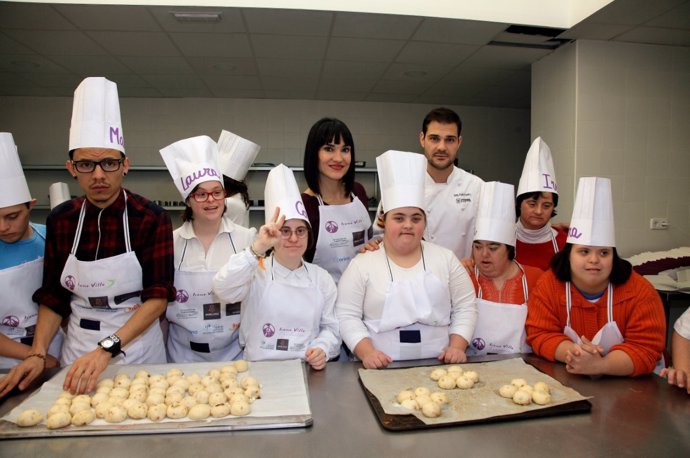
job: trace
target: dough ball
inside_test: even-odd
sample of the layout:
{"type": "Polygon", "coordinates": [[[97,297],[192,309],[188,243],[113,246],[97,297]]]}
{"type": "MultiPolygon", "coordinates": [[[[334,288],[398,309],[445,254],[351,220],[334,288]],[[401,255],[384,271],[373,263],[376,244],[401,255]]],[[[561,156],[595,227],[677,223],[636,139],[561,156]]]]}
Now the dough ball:
{"type": "Polygon", "coordinates": [[[121,405],[127,410],[128,410],[130,406],[138,402],[138,401],[134,399],[129,398],[125,400],[124,400],[121,405]]]}
{"type": "Polygon", "coordinates": [[[164,404],[165,402],[165,397],[162,395],[158,393],[150,393],[147,398],[146,400],[146,404],[150,406],[158,404],[164,404]]]}
{"type": "Polygon", "coordinates": [[[46,425],[48,429],[57,429],[62,428],[68,426],[71,422],[71,415],[66,412],[59,412],[52,415],[47,418],[46,425]]]}
{"type": "Polygon", "coordinates": [[[191,384],[200,383],[201,381],[201,377],[199,374],[193,373],[188,375],[184,378],[191,384]]]}
{"type": "Polygon", "coordinates": [[[456,378],[451,375],[445,375],[439,379],[437,383],[439,387],[440,388],[448,390],[449,389],[454,389],[456,386],[456,378]]]}
{"type": "Polygon", "coordinates": [[[456,377],[464,372],[461,366],[457,365],[451,365],[446,367],[446,371],[449,373],[454,372],[454,373],[458,373],[460,374],[456,374],[456,377]]]}
{"type": "Polygon", "coordinates": [[[243,394],[236,394],[232,395],[229,399],[229,402],[231,405],[237,402],[249,402],[245,394],[241,393],[243,394]]]}
{"type": "Polygon", "coordinates": [[[418,408],[417,402],[413,399],[404,399],[400,404],[402,407],[408,410],[417,410],[418,408]]]}
{"type": "Polygon", "coordinates": [[[111,406],[108,410],[104,419],[107,423],[120,423],[124,421],[127,417],[127,410],[122,406],[111,406]]]}
{"type": "Polygon", "coordinates": [[[70,400],[74,398],[76,396],[69,392],[70,391],[63,390],[59,397],[61,398],[65,398],[70,400]]]}
{"type": "Polygon", "coordinates": [[[109,399],[109,395],[101,392],[102,393],[98,393],[94,394],[91,398],[91,402],[90,403],[92,407],[95,407],[102,402],[104,402],[108,400],[109,399]]]}
{"type": "Polygon", "coordinates": [[[90,408],[86,410],[82,410],[78,412],[72,416],[71,423],[76,426],[82,426],[87,425],[93,422],[95,418],[95,411],[90,408]]]}
{"type": "Polygon", "coordinates": [[[404,390],[400,392],[399,392],[396,398],[398,403],[402,404],[404,400],[414,400],[415,396],[414,392],[409,390],[404,390]]]}
{"type": "Polygon", "coordinates": [[[542,391],[548,393],[550,393],[550,389],[548,385],[544,382],[540,381],[541,382],[536,382],[533,387],[535,391],[542,391]]]}
{"type": "Polygon", "coordinates": [[[154,383],[150,383],[149,386],[152,389],[162,389],[164,392],[169,386],[169,382],[168,384],[167,380],[163,379],[164,380],[157,381],[154,383]]]}
{"type": "Polygon", "coordinates": [[[247,387],[244,393],[245,395],[248,399],[250,403],[257,399],[261,398],[260,393],[260,388],[257,386],[250,386],[248,387],[247,387]]]}
{"type": "Polygon", "coordinates": [[[248,362],[245,360],[237,360],[233,362],[234,367],[236,368],[238,372],[244,372],[248,370],[249,366],[248,362]]]}
{"type": "Polygon", "coordinates": [[[135,375],[135,379],[145,379],[147,382],[150,375],[146,370],[140,369],[142,370],[137,371],[135,375]]]}
{"type": "Polygon", "coordinates": [[[415,388],[414,393],[416,397],[427,396],[429,396],[431,392],[429,388],[420,386],[420,387],[415,388]]]}
{"type": "Polygon", "coordinates": [[[209,395],[208,402],[209,405],[214,406],[225,403],[227,400],[227,398],[224,393],[220,392],[215,392],[217,393],[212,393],[209,395]]]}
{"type": "Polygon", "coordinates": [[[516,378],[510,381],[511,384],[516,386],[518,388],[527,384],[526,380],[521,378],[516,378]]]}
{"type": "Polygon", "coordinates": [[[16,421],[17,426],[26,427],[33,426],[41,422],[43,418],[42,414],[38,410],[34,409],[27,409],[20,413],[16,421]]]}
{"type": "Polygon", "coordinates": [[[166,405],[171,405],[174,403],[182,401],[184,397],[184,396],[181,392],[175,391],[174,391],[165,397],[165,401],[164,401],[166,405]]]}
{"type": "Polygon", "coordinates": [[[540,390],[535,390],[532,394],[532,399],[536,404],[541,405],[545,405],[550,403],[551,401],[551,396],[548,392],[540,390]]]}
{"type": "Polygon", "coordinates": [[[109,392],[109,396],[111,397],[115,397],[123,399],[123,400],[128,398],[129,396],[129,391],[127,388],[119,387],[115,387],[109,392]]]}
{"type": "Polygon", "coordinates": [[[78,412],[84,410],[90,409],[91,407],[91,403],[86,401],[81,401],[83,402],[76,403],[72,403],[72,404],[69,409],[70,414],[74,415],[78,412]]]}
{"type": "Polygon", "coordinates": [[[72,402],[70,398],[62,397],[61,397],[57,399],[54,404],[59,405],[63,405],[67,407],[69,407],[70,406],[72,402]]]}
{"type": "Polygon", "coordinates": [[[421,409],[425,403],[433,402],[430,397],[431,396],[418,396],[420,397],[416,397],[415,400],[417,404],[419,409],[421,409]]]}
{"type": "Polygon", "coordinates": [[[159,404],[153,405],[148,407],[147,418],[153,421],[159,421],[166,418],[167,408],[166,404],[159,404]]]}
{"type": "Polygon", "coordinates": [[[127,414],[129,418],[134,419],[142,419],[146,418],[149,410],[148,406],[142,402],[136,401],[130,405],[127,409],[127,414]]]}
{"type": "Polygon", "coordinates": [[[532,399],[532,395],[528,392],[527,391],[518,389],[512,398],[514,403],[521,405],[528,405],[530,404],[532,399]]]}
{"type": "Polygon", "coordinates": [[[131,384],[131,380],[127,377],[122,377],[124,378],[116,379],[115,382],[114,387],[120,387],[129,389],[129,388],[131,384]]]}
{"type": "Polygon", "coordinates": [[[154,384],[162,381],[166,381],[166,377],[160,374],[154,374],[150,376],[149,381],[149,385],[153,385],[154,384]]]}
{"type": "Polygon", "coordinates": [[[114,380],[110,378],[105,378],[96,383],[98,388],[105,387],[113,388],[114,382],[114,380]]]}
{"type": "Polygon", "coordinates": [[[245,389],[249,386],[253,385],[255,386],[259,386],[258,380],[255,378],[251,376],[244,376],[240,381],[240,386],[245,389]]]}
{"type": "Polygon", "coordinates": [[[232,395],[239,394],[244,394],[245,390],[245,389],[240,386],[234,386],[236,387],[229,388],[225,390],[224,391],[224,392],[229,399],[232,395]]]}
{"type": "Polygon", "coordinates": [[[463,389],[469,389],[473,387],[474,383],[473,379],[470,378],[466,376],[467,372],[464,373],[464,374],[458,377],[455,381],[458,388],[463,389]]]}
{"type": "Polygon", "coordinates": [[[118,381],[125,379],[129,380],[131,378],[125,373],[117,373],[113,379],[115,383],[116,385],[118,381]]]}
{"type": "Polygon", "coordinates": [[[61,404],[55,404],[51,406],[46,415],[46,417],[53,415],[55,413],[60,412],[64,412],[69,413],[69,406],[61,404]]]}
{"type": "Polygon", "coordinates": [[[155,388],[150,390],[149,389],[148,394],[149,396],[154,395],[159,395],[165,397],[167,391],[160,388],[155,388]]]}
{"type": "Polygon", "coordinates": [[[183,393],[187,391],[187,390],[191,384],[188,380],[184,379],[180,379],[176,381],[173,384],[172,388],[179,388],[183,393]]]}
{"type": "Polygon", "coordinates": [[[208,371],[207,374],[217,380],[218,379],[220,378],[221,372],[219,369],[212,369],[208,371]]]}
{"type": "Polygon", "coordinates": [[[180,375],[174,375],[172,376],[168,376],[166,379],[167,382],[169,386],[174,385],[177,381],[182,380],[184,380],[184,377],[180,375]]]}
{"type": "Polygon", "coordinates": [[[210,394],[220,392],[224,391],[223,390],[222,386],[218,383],[213,383],[208,385],[205,389],[210,394]]]}
{"type": "Polygon", "coordinates": [[[206,390],[203,390],[199,391],[194,395],[197,401],[197,403],[202,404],[207,404],[209,399],[210,395],[206,390]]]}
{"type": "Polygon", "coordinates": [[[211,407],[207,404],[198,404],[189,409],[187,416],[192,420],[203,420],[209,417],[211,413],[211,407]]]}
{"type": "Polygon", "coordinates": [[[145,390],[139,390],[130,393],[129,399],[132,399],[141,402],[145,402],[148,397],[148,392],[145,390]]]}
{"type": "Polygon", "coordinates": [[[109,394],[112,389],[112,387],[104,386],[100,387],[97,387],[96,389],[96,393],[102,393],[109,394]]]}
{"type": "Polygon", "coordinates": [[[499,390],[499,394],[500,396],[505,398],[512,399],[518,389],[515,385],[511,384],[508,384],[501,386],[499,390]]]}
{"type": "Polygon", "coordinates": [[[201,380],[201,384],[205,387],[218,382],[218,378],[214,377],[210,375],[205,375],[201,380]]]}
{"type": "Polygon", "coordinates": [[[91,401],[91,396],[87,394],[81,394],[83,395],[78,395],[72,398],[72,404],[77,403],[90,403],[91,401]]]}
{"type": "Polygon", "coordinates": [[[466,377],[473,381],[473,383],[477,383],[479,380],[479,374],[475,371],[466,371],[462,374],[466,377]]]}
{"type": "Polygon", "coordinates": [[[532,394],[534,390],[532,386],[530,385],[524,385],[520,387],[519,386],[519,390],[521,390],[529,392],[531,394],[532,394]]]}
{"type": "Polygon", "coordinates": [[[225,378],[227,379],[221,381],[221,385],[224,390],[230,388],[237,386],[239,386],[239,383],[236,378],[225,378]]]}
{"type": "Polygon", "coordinates": [[[431,401],[424,404],[421,409],[424,416],[430,418],[435,418],[441,416],[441,409],[440,405],[435,402],[431,401]]]}
{"type": "Polygon", "coordinates": [[[239,373],[238,369],[233,365],[225,365],[227,366],[223,366],[220,370],[222,375],[223,374],[233,375],[235,376],[239,373]]]}
{"type": "Polygon", "coordinates": [[[432,393],[431,393],[430,397],[432,401],[437,403],[437,404],[441,405],[449,403],[449,400],[447,394],[443,392],[434,392],[432,393]]]}
{"type": "Polygon", "coordinates": [[[142,378],[135,378],[130,385],[129,388],[130,391],[142,389],[148,390],[148,379],[142,378]]]}
{"type": "Polygon", "coordinates": [[[431,381],[432,380],[437,381],[442,377],[446,375],[447,375],[447,371],[444,369],[439,369],[434,369],[430,374],[431,381]]]}
{"type": "Polygon", "coordinates": [[[194,395],[199,391],[204,390],[204,386],[199,382],[193,382],[188,388],[188,390],[187,390],[189,394],[194,395]]]}
{"type": "Polygon", "coordinates": [[[215,418],[221,418],[229,415],[231,410],[231,406],[227,403],[223,403],[223,404],[216,405],[211,407],[211,415],[215,418]]]}
{"type": "Polygon", "coordinates": [[[251,410],[249,403],[245,401],[239,401],[231,403],[231,414],[235,416],[244,416],[250,414],[251,410]]]}
{"type": "Polygon", "coordinates": [[[95,412],[96,418],[103,419],[105,419],[107,415],[108,410],[114,405],[109,401],[105,401],[100,403],[95,407],[95,412]]]}
{"type": "Polygon", "coordinates": [[[185,405],[188,409],[192,407],[197,404],[197,401],[195,397],[190,395],[186,395],[181,401],[181,404],[185,405]]]}
{"type": "Polygon", "coordinates": [[[177,368],[172,368],[168,370],[166,377],[176,376],[180,376],[180,377],[184,376],[184,372],[181,369],[177,368]]]}
{"type": "Polygon", "coordinates": [[[166,412],[167,417],[173,419],[177,419],[182,418],[186,416],[188,411],[187,407],[181,404],[173,406],[168,406],[166,412]]]}

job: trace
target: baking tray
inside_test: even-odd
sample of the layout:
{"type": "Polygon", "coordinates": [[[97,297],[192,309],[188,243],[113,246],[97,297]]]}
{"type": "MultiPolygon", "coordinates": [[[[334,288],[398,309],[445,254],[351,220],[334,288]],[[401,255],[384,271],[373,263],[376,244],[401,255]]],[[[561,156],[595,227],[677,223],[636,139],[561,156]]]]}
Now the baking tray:
{"type": "MultiPolygon", "coordinates": [[[[385,412],[379,400],[365,385],[360,375],[358,380],[375,415],[383,428],[389,431],[406,431],[449,427],[502,422],[575,414],[591,412],[592,404],[587,399],[583,399],[553,406],[527,410],[524,412],[492,416],[479,419],[433,423],[427,424],[413,414],[389,414],[385,412]]],[[[478,363],[462,363],[463,368],[478,363]]],[[[444,366],[424,366],[427,370],[437,367],[441,368],[444,366]]],[[[401,370],[406,368],[383,369],[389,371],[401,370]]]]}
{"type": "MultiPolygon", "coordinates": [[[[310,427],[313,423],[308,394],[308,383],[304,366],[300,360],[272,361],[250,363],[249,374],[258,376],[262,389],[262,398],[257,400],[252,405],[253,409],[263,404],[263,410],[270,409],[272,385],[281,384],[279,390],[291,384],[301,407],[295,409],[295,415],[286,414],[285,409],[281,415],[273,416],[268,415],[256,416],[213,418],[201,421],[194,421],[187,419],[152,422],[148,420],[128,420],[128,424],[100,424],[105,422],[78,427],[72,426],[54,430],[47,429],[43,423],[33,427],[20,427],[5,418],[16,412],[32,407],[47,395],[40,389],[24,400],[0,421],[0,439],[18,439],[50,437],[160,434],[273,429],[296,428],[310,427]]],[[[173,367],[180,368],[187,374],[195,372],[202,374],[212,368],[219,368],[229,363],[195,363],[191,364],[147,365],[110,365],[100,378],[111,377],[116,373],[123,372],[133,375],[138,369],[144,369],[153,374],[164,374],[173,367]]],[[[68,368],[64,368],[46,383],[61,383],[68,368]]]]}

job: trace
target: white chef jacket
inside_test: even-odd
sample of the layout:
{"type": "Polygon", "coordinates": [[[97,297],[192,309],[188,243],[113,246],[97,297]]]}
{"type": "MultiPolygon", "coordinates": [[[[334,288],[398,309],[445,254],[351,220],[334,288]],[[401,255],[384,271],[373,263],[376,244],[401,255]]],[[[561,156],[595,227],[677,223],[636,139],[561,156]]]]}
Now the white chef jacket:
{"type": "MultiPolygon", "coordinates": [[[[353,259],[341,278],[338,287],[338,297],[336,305],[336,314],[339,320],[341,337],[347,346],[353,351],[359,340],[371,336],[363,320],[380,320],[387,292],[391,284],[391,276],[386,259],[385,245],[381,245],[381,249],[359,254],[353,259]]],[[[424,271],[424,265],[444,284],[448,284],[451,301],[451,312],[449,334],[461,335],[467,342],[471,341],[477,318],[476,298],[473,284],[465,268],[461,266],[453,252],[440,246],[423,241],[424,261],[420,260],[416,265],[410,268],[401,268],[389,259],[393,278],[397,280],[414,278],[424,271]]]]}
{"type": "Polygon", "coordinates": [[[674,325],[674,330],[682,337],[690,341],[690,306],[676,321],[674,325]]]}
{"type": "MultiPolygon", "coordinates": [[[[271,255],[263,260],[266,271],[258,268],[258,260],[248,249],[230,257],[229,261],[218,271],[213,281],[213,289],[217,296],[225,302],[242,302],[241,314],[242,318],[246,310],[253,307],[261,307],[261,301],[267,279],[273,275],[273,281],[290,285],[303,286],[312,285],[320,291],[324,300],[321,312],[320,327],[318,335],[310,342],[309,347],[317,347],[323,350],[329,359],[339,356],[341,343],[337,320],[334,309],[337,292],[335,283],[329,273],[324,269],[314,264],[304,262],[300,268],[291,270],[283,266],[271,255]]],[[[240,323],[240,343],[245,342],[248,329],[240,323]]],[[[286,297],[286,306],[289,306],[290,299],[286,297]]]]}
{"type": "Polygon", "coordinates": [[[174,265],[176,270],[194,272],[217,271],[222,267],[235,252],[232,247],[233,243],[238,253],[250,245],[255,238],[257,232],[255,228],[246,228],[234,223],[228,219],[222,218],[218,233],[206,252],[201,242],[196,238],[191,221],[186,222],[173,232],[174,246],[174,265]],[[232,236],[232,244],[228,242],[230,238],[228,234],[232,236]]]}
{"type": "Polygon", "coordinates": [[[482,183],[482,179],[455,166],[446,183],[436,183],[427,172],[425,179],[425,209],[427,220],[427,224],[424,235],[425,240],[435,243],[453,251],[458,259],[471,258],[471,251],[482,183]]]}

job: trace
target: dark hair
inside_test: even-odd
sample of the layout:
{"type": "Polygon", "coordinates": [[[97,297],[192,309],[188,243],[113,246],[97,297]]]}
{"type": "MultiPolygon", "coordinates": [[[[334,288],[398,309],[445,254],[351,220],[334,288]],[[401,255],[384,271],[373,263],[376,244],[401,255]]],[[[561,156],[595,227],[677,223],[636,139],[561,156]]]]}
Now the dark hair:
{"type": "MultiPolygon", "coordinates": [[[[551,260],[550,265],[551,269],[558,279],[563,282],[567,282],[571,281],[571,271],[569,257],[572,250],[573,244],[567,243],[561,251],[555,254],[551,260]]],[[[613,258],[612,269],[609,279],[610,283],[617,285],[621,285],[628,281],[632,273],[632,267],[631,263],[619,257],[616,248],[612,247],[613,258]]]]}
{"type": "MultiPolygon", "coordinates": [[[[524,193],[516,197],[516,217],[519,218],[521,214],[521,203],[525,200],[529,199],[533,199],[537,200],[545,192],[538,191],[530,192],[524,193]]],[[[552,218],[557,215],[556,208],[558,204],[558,193],[551,193],[554,205],[553,210],[551,217],[552,218]]]]}
{"type": "MultiPolygon", "coordinates": [[[[188,195],[184,202],[185,206],[181,216],[183,222],[192,221],[194,220],[193,212],[192,208],[188,205],[188,201],[192,196],[193,193],[196,192],[200,184],[197,184],[188,195]]],[[[223,205],[224,207],[222,215],[224,215],[227,210],[227,206],[223,198],[223,205]]]]}
{"type": "Polygon", "coordinates": [[[355,166],[355,146],[351,132],[344,122],[334,118],[322,118],[313,125],[310,130],[305,147],[303,162],[304,174],[308,186],[315,194],[320,194],[319,181],[319,158],[318,153],[322,146],[332,141],[337,141],[341,139],[345,145],[350,146],[351,150],[350,156],[351,160],[350,167],[342,179],[345,186],[345,191],[348,196],[354,188],[355,166]]]}
{"type": "Polygon", "coordinates": [[[501,243],[501,244],[506,246],[508,259],[509,261],[513,261],[515,258],[516,251],[515,247],[507,244],[501,243]]]}
{"type": "Polygon", "coordinates": [[[247,185],[244,182],[235,180],[223,174],[223,182],[227,197],[230,197],[236,194],[241,194],[242,199],[247,209],[249,209],[250,205],[247,185]]]}
{"type": "Polygon", "coordinates": [[[458,114],[452,110],[444,107],[440,107],[434,109],[427,114],[423,120],[422,131],[426,136],[428,125],[433,121],[443,124],[456,124],[459,137],[462,130],[462,123],[458,114]]]}

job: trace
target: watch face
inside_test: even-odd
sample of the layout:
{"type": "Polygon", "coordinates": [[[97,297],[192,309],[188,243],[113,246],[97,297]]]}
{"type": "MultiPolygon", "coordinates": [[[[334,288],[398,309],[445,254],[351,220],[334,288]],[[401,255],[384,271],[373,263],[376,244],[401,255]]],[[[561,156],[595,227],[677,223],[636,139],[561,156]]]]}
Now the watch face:
{"type": "Polygon", "coordinates": [[[114,343],[112,339],[111,338],[107,338],[101,341],[101,346],[106,349],[107,349],[113,346],[114,343]]]}

